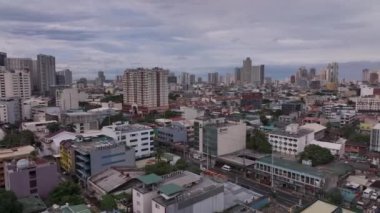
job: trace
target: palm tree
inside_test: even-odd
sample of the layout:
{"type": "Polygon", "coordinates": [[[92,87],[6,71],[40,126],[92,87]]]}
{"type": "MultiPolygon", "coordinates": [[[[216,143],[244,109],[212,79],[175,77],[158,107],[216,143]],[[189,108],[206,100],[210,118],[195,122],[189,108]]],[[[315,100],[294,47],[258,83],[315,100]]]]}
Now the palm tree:
{"type": "Polygon", "coordinates": [[[164,152],[163,148],[159,147],[158,146],[155,153],[155,157],[157,162],[161,162],[162,158],[164,154],[164,152]]]}

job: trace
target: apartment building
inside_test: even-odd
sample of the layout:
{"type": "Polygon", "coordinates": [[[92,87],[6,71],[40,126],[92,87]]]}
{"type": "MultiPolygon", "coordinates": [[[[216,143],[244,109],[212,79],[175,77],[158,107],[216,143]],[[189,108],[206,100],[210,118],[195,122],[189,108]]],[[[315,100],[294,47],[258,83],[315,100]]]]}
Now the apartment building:
{"type": "Polygon", "coordinates": [[[370,135],[370,145],[369,150],[372,151],[380,152],[380,123],[377,123],[372,129],[370,135]]]}
{"type": "Polygon", "coordinates": [[[79,112],[67,112],[62,114],[61,117],[61,121],[63,125],[73,125],[76,132],[79,133],[83,133],[88,130],[97,130],[99,129],[99,125],[103,118],[103,116],[101,116],[96,113],[77,111],[79,112]]]}
{"type": "Polygon", "coordinates": [[[33,122],[23,122],[21,126],[22,130],[28,130],[36,133],[37,132],[48,133],[49,129],[48,131],[47,127],[50,123],[51,124],[57,123],[57,121],[53,120],[49,121],[45,121],[33,122]]]}
{"type": "Polygon", "coordinates": [[[169,106],[168,99],[168,75],[169,71],[161,68],[146,69],[144,68],[139,68],[137,69],[128,69],[124,72],[123,79],[123,89],[124,99],[123,101],[125,105],[129,106],[133,113],[140,113],[142,109],[138,108],[144,108],[148,111],[155,110],[162,111],[167,110],[169,106]]]}
{"type": "Polygon", "coordinates": [[[152,174],[138,177],[142,184],[134,188],[132,193],[133,199],[133,209],[135,213],[159,213],[163,212],[170,213],[190,213],[203,212],[205,213],[220,212],[224,211],[224,188],[223,184],[219,184],[205,177],[203,177],[187,171],[177,171],[163,176],[159,176],[152,174]]]}
{"type": "Polygon", "coordinates": [[[371,97],[365,98],[361,97],[356,99],[356,112],[371,113],[375,113],[380,112],[380,98],[375,98],[371,97]]]}
{"type": "Polygon", "coordinates": [[[22,120],[28,120],[33,119],[32,108],[37,107],[47,107],[48,105],[48,100],[43,98],[31,98],[29,99],[23,100],[21,104],[22,116],[22,120]]]}
{"type": "Polygon", "coordinates": [[[204,126],[208,124],[213,124],[226,122],[224,117],[217,118],[213,118],[205,116],[201,116],[203,117],[197,117],[194,121],[194,146],[193,144],[194,149],[199,150],[200,153],[204,153],[203,146],[203,144],[204,126]]]}
{"type": "Polygon", "coordinates": [[[65,111],[73,109],[79,109],[79,102],[80,98],[79,96],[78,89],[76,88],[67,88],[63,89],[60,89],[56,90],[56,106],[60,107],[62,111],[65,111]]]}
{"type": "Polygon", "coordinates": [[[4,175],[4,167],[6,164],[6,163],[14,160],[18,160],[24,158],[28,158],[33,151],[35,151],[35,149],[33,146],[27,145],[29,146],[14,147],[16,148],[6,149],[0,149],[0,187],[4,187],[5,186],[4,175]]]}
{"type": "Polygon", "coordinates": [[[20,121],[21,121],[21,109],[20,102],[19,98],[0,98],[0,122],[14,124],[20,121]]]}
{"type": "Polygon", "coordinates": [[[130,124],[126,123],[116,122],[109,126],[103,127],[101,131],[104,135],[111,137],[120,143],[125,143],[126,146],[131,147],[135,150],[135,154],[136,158],[141,158],[151,156],[154,152],[154,131],[151,127],[143,125],[137,124],[130,124]]]}
{"type": "Polygon", "coordinates": [[[29,70],[7,70],[5,71],[0,71],[0,97],[4,98],[17,97],[23,99],[27,99],[31,97],[31,83],[30,74],[29,70]]]}
{"type": "Polygon", "coordinates": [[[158,128],[157,131],[157,141],[159,142],[168,144],[177,142],[181,143],[192,144],[194,143],[194,128],[192,124],[192,122],[184,120],[182,121],[176,121],[166,126],[158,128]]]}
{"type": "Polygon", "coordinates": [[[303,151],[308,142],[314,140],[314,131],[310,129],[304,128],[300,128],[298,124],[290,124],[283,130],[277,130],[273,131],[268,134],[268,140],[272,147],[272,151],[278,152],[290,155],[296,155],[303,151]]]}
{"type": "Polygon", "coordinates": [[[36,159],[33,161],[26,159],[19,159],[21,160],[6,163],[4,170],[5,184],[5,189],[8,190],[13,191],[18,198],[21,198],[31,196],[39,196],[43,198],[48,198],[49,193],[59,184],[59,176],[57,167],[56,163],[47,161],[42,159],[36,159]]]}

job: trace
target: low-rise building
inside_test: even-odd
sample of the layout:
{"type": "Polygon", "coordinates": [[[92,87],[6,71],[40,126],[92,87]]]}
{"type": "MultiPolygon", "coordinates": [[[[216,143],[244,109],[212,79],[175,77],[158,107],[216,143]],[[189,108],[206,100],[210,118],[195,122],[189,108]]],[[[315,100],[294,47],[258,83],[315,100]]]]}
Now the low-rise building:
{"type": "Polygon", "coordinates": [[[365,98],[361,97],[356,99],[356,112],[371,113],[373,113],[380,112],[380,98],[367,97],[365,98]]]}
{"type": "Polygon", "coordinates": [[[61,114],[61,121],[63,125],[73,125],[76,132],[79,133],[83,133],[88,130],[98,130],[99,128],[100,120],[102,120],[102,118],[97,116],[95,113],[85,112],[70,112],[66,113],[61,114]]]}
{"type": "Polygon", "coordinates": [[[37,159],[33,161],[26,159],[20,159],[20,160],[7,163],[6,164],[4,169],[5,185],[6,190],[12,191],[20,198],[30,196],[39,196],[43,198],[47,198],[49,194],[59,183],[59,178],[58,171],[56,163],[47,161],[42,159],[37,159]]]}
{"type": "Polygon", "coordinates": [[[154,152],[154,132],[152,128],[148,126],[137,124],[132,124],[117,122],[112,125],[103,127],[101,131],[104,134],[110,137],[119,142],[124,143],[128,146],[134,148],[136,158],[141,158],[151,156],[154,152]]]}
{"type": "Polygon", "coordinates": [[[1,98],[0,101],[0,122],[5,123],[16,124],[17,122],[21,121],[21,112],[20,99],[18,98],[1,98]]]}
{"type": "Polygon", "coordinates": [[[328,149],[331,153],[332,155],[340,157],[344,157],[343,156],[345,153],[345,142],[343,143],[334,143],[321,141],[313,140],[308,144],[312,144],[320,146],[320,147],[328,149]]]}
{"type": "Polygon", "coordinates": [[[135,212],[154,213],[159,213],[163,212],[172,213],[182,213],[187,212],[191,213],[200,212],[209,213],[216,212],[220,212],[224,210],[224,186],[206,178],[187,171],[178,171],[161,177],[153,174],[142,176],[138,178],[142,183],[141,185],[134,188],[132,193],[133,197],[133,208],[135,212]]]}
{"type": "Polygon", "coordinates": [[[18,160],[24,158],[28,158],[33,151],[35,151],[35,147],[29,145],[27,146],[16,147],[9,149],[0,149],[0,187],[4,187],[5,186],[4,177],[4,165],[8,162],[15,160],[18,160]]]}
{"type": "Polygon", "coordinates": [[[47,126],[50,124],[53,124],[58,122],[54,120],[51,121],[47,121],[31,122],[23,122],[21,126],[22,130],[28,130],[34,132],[48,132],[47,126]]]}
{"type": "Polygon", "coordinates": [[[306,128],[299,128],[299,124],[290,124],[283,130],[279,130],[271,131],[268,135],[268,140],[272,147],[273,151],[282,153],[290,155],[296,155],[303,151],[308,142],[314,140],[314,131],[306,128]]]}
{"type": "Polygon", "coordinates": [[[23,100],[21,105],[22,111],[22,120],[29,120],[33,119],[32,108],[37,107],[47,107],[48,105],[48,100],[44,98],[31,98],[29,99],[23,100]]]}

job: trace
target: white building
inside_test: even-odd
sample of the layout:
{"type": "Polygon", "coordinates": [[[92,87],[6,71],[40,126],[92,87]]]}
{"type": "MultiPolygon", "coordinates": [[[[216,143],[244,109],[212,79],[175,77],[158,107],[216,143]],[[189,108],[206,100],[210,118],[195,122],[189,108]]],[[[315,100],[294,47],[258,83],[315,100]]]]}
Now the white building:
{"type": "Polygon", "coordinates": [[[68,89],[58,90],[56,92],[56,106],[58,106],[60,107],[62,111],[64,111],[72,109],[78,109],[79,107],[79,96],[78,89],[76,88],[66,88],[68,89]]]}
{"type": "Polygon", "coordinates": [[[320,146],[320,147],[328,149],[331,153],[332,155],[342,157],[344,155],[345,151],[345,143],[336,143],[326,142],[314,140],[313,140],[308,144],[312,144],[320,146]]]}
{"type": "Polygon", "coordinates": [[[356,112],[380,112],[380,98],[357,98],[356,101],[356,112]]]}
{"type": "Polygon", "coordinates": [[[169,71],[159,68],[148,69],[140,68],[137,69],[127,69],[124,73],[123,80],[123,84],[124,104],[134,107],[133,112],[137,113],[139,107],[147,108],[148,111],[153,110],[163,111],[169,108],[168,96],[169,92],[168,83],[168,75],[169,71]]]}
{"type": "Polygon", "coordinates": [[[282,153],[290,155],[296,155],[303,151],[305,147],[310,141],[314,140],[314,131],[309,129],[300,128],[298,124],[289,124],[284,131],[282,130],[270,132],[268,138],[269,142],[272,146],[273,151],[282,153]]]}
{"type": "Polygon", "coordinates": [[[154,132],[151,127],[137,124],[132,124],[117,122],[112,125],[103,127],[101,131],[104,134],[116,140],[116,141],[125,143],[126,145],[135,149],[135,157],[140,158],[150,156],[154,153],[154,132]]]}
{"type": "Polygon", "coordinates": [[[47,107],[48,105],[48,100],[43,98],[32,98],[24,100],[23,100],[21,105],[22,111],[22,119],[24,120],[28,120],[33,119],[32,108],[37,107],[47,107]]]}
{"type": "Polygon", "coordinates": [[[0,122],[5,123],[9,123],[14,124],[17,122],[21,121],[21,111],[20,100],[17,98],[1,98],[0,101],[0,122]]]}
{"type": "Polygon", "coordinates": [[[48,121],[32,122],[23,122],[22,125],[22,130],[28,130],[34,132],[43,132],[47,133],[48,131],[47,126],[50,124],[57,123],[57,121],[53,120],[52,121],[48,121]]]}
{"type": "Polygon", "coordinates": [[[11,70],[7,71],[0,71],[0,97],[5,98],[17,97],[22,99],[26,99],[30,98],[31,94],[31,85],[30,74],[29,70],[11,70]]]}
{"type": "Polygon", "coordinates": [[[380,152],[380,123],[378,123],[372,128],[370,136],[370,148],[369,146],[370,151],[373,151],[380,152]]]}
{"type": "Polygon", "coordinates": [[[215,182],[206,177],[202,177],[193,173],[186,171],[178,171],[162,176],[151,174],[136,178],[142,182],[142,185],[135,187],[132,192],[133,200],[133,208],[134,212],[139,213],[204,213],[222,212],[224,209],[224,185],[215,182]]]}

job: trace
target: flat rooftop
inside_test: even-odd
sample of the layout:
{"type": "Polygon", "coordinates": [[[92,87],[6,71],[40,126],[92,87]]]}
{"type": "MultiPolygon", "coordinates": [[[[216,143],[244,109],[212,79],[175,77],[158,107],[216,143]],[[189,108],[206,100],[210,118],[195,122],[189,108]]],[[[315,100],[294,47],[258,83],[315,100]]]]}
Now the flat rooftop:
{"type": "Polygon", "coordinates": [[[279,135],[289,137],[297,138],[305,136],[313,132],[313,130],[308,129],[304,129],[300,128],[297,132],[290,132],[283,130],[274,130],[268,133],[271,135],[279,135]]]}
{"type": "Polygon", "coordinates": [[[97,135],[99,136],[89,137],[85,137],[84,136],[83,141],[75,141],[74,139],[74,143],[72,146],[78,150],[84,152],[89,152],[98,148],[105,147],[117,146],[117,142],[112,138],[104,135],[97,135]]]}
{"type": "MultiPolygon", "coordinates": [[[[151,127],[139,124],[125,124],[123,125],[117,125],[115,128],[116,131],[121,131],[123,133],[134,132],[148,130],[154,130],[151,127]]],[[[106,128],[111,128],[114,126],[106,126],[106,128]]]]}
{"type": "Polygon", "coordinates": [[[248,189],[231,182],[225,182],[224,185],[224,209],[228,209],[234,206],[239,202],[246,203],[246,201],[250,202],[264,196],[260,194],[248,189]]]}
{"type": "MultiPolygon", "coordinates": [[[[315,202],[310,206],[306,208],[306,209],[301,212],[304,213],[320,213],[322,212],[327,213],[331,213],[336,212],[336,211],[339,207],[332,204],[330,204],[319,200],[315,202]]],[[[342,208],[341,211],[343,213],[353,213],[353,211],[347,210],[342,208]]]]}
{"type": "Polygon", "coordinates": [[[28,145],[29,146],[14,147],[16,148],[6,149],[0,149],[0,159],[6,159],[13,158],[15,157],[28,155],[36,149],[32,146],[28,145]]]}

